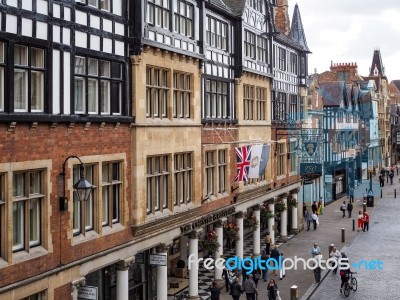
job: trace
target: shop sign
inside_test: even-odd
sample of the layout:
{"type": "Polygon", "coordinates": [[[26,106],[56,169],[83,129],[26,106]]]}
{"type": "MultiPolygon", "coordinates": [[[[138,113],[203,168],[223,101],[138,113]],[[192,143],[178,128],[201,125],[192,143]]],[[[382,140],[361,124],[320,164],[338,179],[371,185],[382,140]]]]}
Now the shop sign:
{"type": "Polygon", "coordinates": [[[167,262],[166,255],[150,255],[149,261],[150,265],[162,266],[166,266],[167,264],[167,262]]]}
{"type": "Polygon", "coordinates": [[[331,175],[325,175],[325,182],[328,183],[333,183],[333,176],[331,175]]]}
{"type": "Polygon", "coordinates": [[[368,170],[369,172],[373,172],[374,167],[373,166],[373,160],[368,160],[368,170]]]}
{"type": "Polygon", "coordinates": [[[301,163],[300,166],[300,174],[301,176],[308,175],[322,175],[322,164],[320,163],[301,163]]]}
{"type": "Polygon", "coordinates": [[[78,300],[84,299],[93,300],[97,300],[98,298],[98,289],[97,287],[87,286],[83,286],[79,288],[78,293],[78,300]]]}
{"type": "Polygon", "coordinates": [[[198,228],[200,228],[213,223],[224,217],[226,217],[235,213],[235,207],[230,207],[230,208],[216,212],[217,213],[210,214],[199,219],[191,223],[181,226],[181,232],[182,234],[187,233],[194,230],[198,228]]]}

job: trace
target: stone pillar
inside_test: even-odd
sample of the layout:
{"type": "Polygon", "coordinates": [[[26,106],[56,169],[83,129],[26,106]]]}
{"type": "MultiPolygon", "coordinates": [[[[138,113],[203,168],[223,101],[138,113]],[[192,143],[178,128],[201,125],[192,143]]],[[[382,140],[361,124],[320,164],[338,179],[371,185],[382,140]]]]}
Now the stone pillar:
{"type": "Polygon", "coordinates": [[[189,256],[191,255],[192,259],[190,260],[193,262],[190,267],[188,265],[189,271],[189,295],[190,299],[199,299],[198,292],[198,271],[199,267],[197,262],[198,256],[198,231],[194,231],[190,233],[189,238],[189,256]]]}
{"type": "MultiPolygon", "coordinates": [[[[167,300],[168,288],[168,278],[167,265],[163,266],[157,266],[157,299],[163,300],[167,300]]],[[[166,256],[166,261],[168,261],[167,258],[167,254],[168,250],[166,245],[164,244],[160,244],[157,248],[157,254],[166,256]]]]}
{"type": "MultiPolygon", "coordinates": [[[[268,220],[268,231],[269,231],[272,243],[273,244],[275,244],[275,219],[274,217],[268,220]]],[[[268,202],[268,207],[270,211],[271,211],[274,216],[275,214],[274,198],[268,202]]]]}
{"type": "Polygon", "coordinates": [[[235,242],[236,248],[236,256],[241,257],[239,258],[243,259],[243,241],[244,237],[243,230],[243,219],[244,215],[243,212],[239,211],[235,216],[236,220],[236,225],[238,226],[239,230],[239,240],[235,242]]]}
{"type": "Polygon", "coordinates": [[[287,194],[283,194],[281,199],[286,208],[286,209],[281,212],[281,218],[280,231],[281,229],[280,235],[280,239],[279,237],[280,242],[284,242],[287,241],[287,218],[288,214],[287,209],[287,199],[288,195],[287,194]]]}
{"type": "Polygon", "coordinates": [[[186,235],[181,235],[180,238],[180,259],[185,262],[185,266],[187,266],[188,249],[187,244],[188,239],[186,235]]]}
{"type": "Polygon", "coordinates": [[[259,225],[255,231],[253,231],[253,256],[256,257],[260,255],[260,225],[261,227],[260,218],[260,206],[258,205],[257,204],[254,208],[254,213],[256,217],[256,219],[259,225]]]}
{"type": "Polygon", "coordinates": [[[128,300],[129,296],[129,277],[128,270],[134,259],[133,257],[128,259],[121,261],[117,263],[117,283],[116,288],[117,296],[117,300],[128,300]]]}
{"type": "Polygon", "coordinates": [[[86,281],[85,277],[81,277],[77,279],[72,281],[71,283],[72,287],[71,296],[72,296],[72,300],[77,300],[78,298],[78,292],[81,286],[82,286],[86,285],[86,281]]]}
{"type": "Polygon", "coordinates": [[[296,189],[296,192],[292,194],[293,201],[296,201],[297,204],[295,208],[293,205],[292,210],[292,223],[291,234],[295,234],[299,232],[298,223],[298,194],[296,189]]]}
{"type": "MultiPolygon", "coordinates": [[[[222,257],[223,255],[223,226],[222,221],[217,221],[214,225],[214,230],[216,233],[218,237],[218,242],[220,245],[218,249],[215,252],[214,257],[215,255],[215,260],[222,257]]],[[[223,270],[218,268],[214,268],[214,279],[217,281],[222,280],[222,274],[223,270]]]]}

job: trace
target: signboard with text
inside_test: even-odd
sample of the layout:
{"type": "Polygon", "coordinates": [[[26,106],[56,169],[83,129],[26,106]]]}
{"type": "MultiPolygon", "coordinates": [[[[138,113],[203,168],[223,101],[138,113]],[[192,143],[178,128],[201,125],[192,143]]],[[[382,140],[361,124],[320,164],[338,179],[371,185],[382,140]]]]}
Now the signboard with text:
{"type": "Polygon", "coordinates": [[[322,174],[322,164],[320,163],[301,163],[300,166],[300,175],[303,176],[321,176],[322,174]]]}
{"type": "Polygon", "coordinates": [[[167,262],[166,255],[150,255],[150,257],[149,261],[150,265],[162,266],[166,266],[167,264],[167,262]]]}
{"type": "Polygon", "coordinates": [[[373,160],[368,160],[368,170],[369,172],[373,172],[373,160]]]}
{"type": "Polygon", "coordinates": [[[89,300],[97,300],[98,298],[98,287],[88,286],[83,286],[79,288],[78,293],[78,300],[84,300],[82,299],[89,300]]]}

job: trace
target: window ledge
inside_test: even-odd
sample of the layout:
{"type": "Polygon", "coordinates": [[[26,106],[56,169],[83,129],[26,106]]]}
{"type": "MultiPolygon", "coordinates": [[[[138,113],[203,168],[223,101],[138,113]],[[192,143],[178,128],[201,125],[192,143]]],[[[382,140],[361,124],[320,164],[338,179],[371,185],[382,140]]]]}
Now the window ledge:
{"type": "Polygon", "coordinates": [[[86,232],[86,235],[80,234],[76,236],[73,237],[71,245],[75,245],[92,240],[97,238],[101,236],[96,232],[92,230],[93,231],[86,232]]]}
{"type": "Polygon", "coordinates": [[[279,175],[278,177],[277,175],[277,180],[279,180],[286,179],[286,175],[279,175]]]}
{"type": "Polygon", "coordinates": [[[0,258],[0,269],[5,267],[9,266],[8,262],[6,261],[2,258],[0,258]]]}
{"type": "Polygon", "coordinates": [[[12,258],[13,264],[14,264],[29,260],[48,254],[48,251],[44,248],[41,246],[37,246],[39,247],[30,248],[29,250],[30,252],[25,251],[21,251],[13,253],[13,260],[12,258]]]}
{"type": "Polygon", "coordinates": [[[118,223],[113,223],[111,228],[109,225],[102,227],[102,235],[107,235],[115,233],[119,231],[121,231],[125,229],[125,228],[122,224],[118,223]]]}
{"type": "Polygon", "coordinates": [[[147,217],[146,222],[151,222],[156,220],[165,218],[173,214],[169,209],[163,209],[163,212],[158,211],[153,214],[147,215],[147,217]]]}
{"type": "Polygon", "coordinates": [[[174,206],[174,213],[181,213],[195,208],[196,206],[191,202],[187,204],[181,204],[178,206],[174,206]]]}
{"type": "Polygon", "coordinates": [[[289,174],[290,176],[294,176],[298,174],[295,170],[294,172],[290,172],[289,174]]]}

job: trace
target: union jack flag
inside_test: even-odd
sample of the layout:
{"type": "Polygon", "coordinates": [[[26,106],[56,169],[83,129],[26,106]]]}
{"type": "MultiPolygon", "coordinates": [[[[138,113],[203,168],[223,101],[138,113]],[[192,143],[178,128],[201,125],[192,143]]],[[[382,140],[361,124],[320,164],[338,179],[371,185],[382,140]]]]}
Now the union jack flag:
{"type": "Polygon", "coordinates": [[[246,145],[248,146],[236,147],[235,150],[237,158],[237,175],[235,178],[235,182],[240,181],[248,181],[248,175],[250,163],[251,153],[251,145],[246,145]]]}

